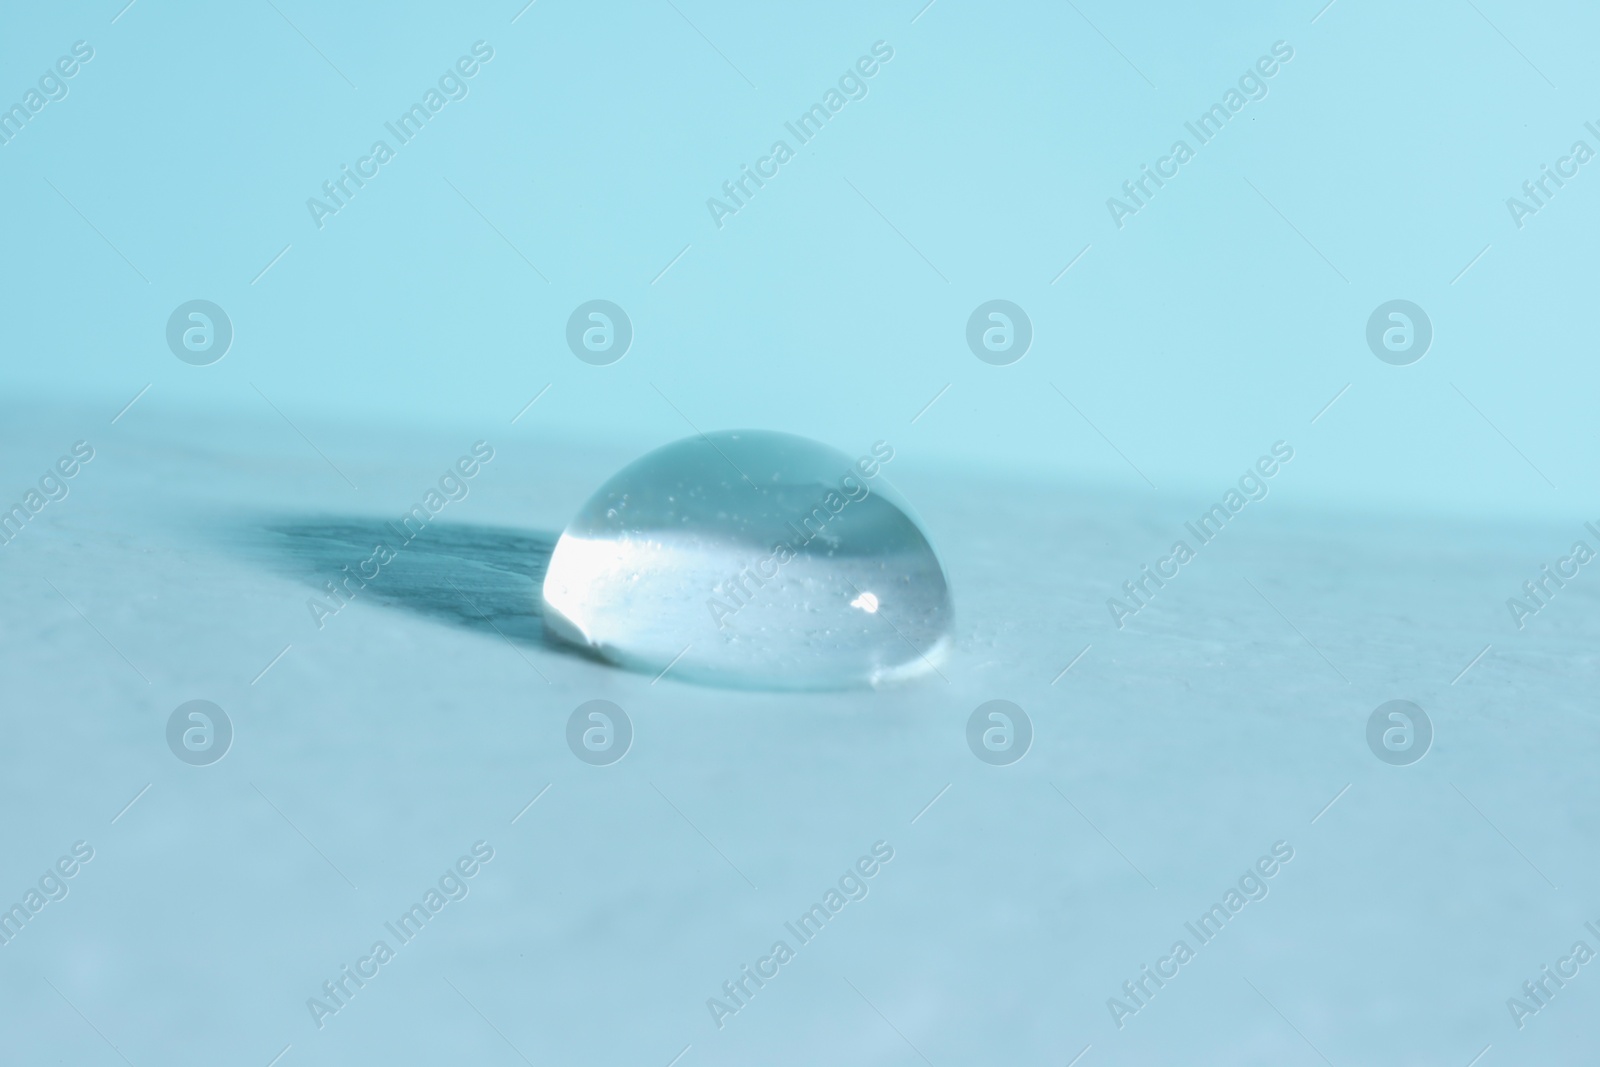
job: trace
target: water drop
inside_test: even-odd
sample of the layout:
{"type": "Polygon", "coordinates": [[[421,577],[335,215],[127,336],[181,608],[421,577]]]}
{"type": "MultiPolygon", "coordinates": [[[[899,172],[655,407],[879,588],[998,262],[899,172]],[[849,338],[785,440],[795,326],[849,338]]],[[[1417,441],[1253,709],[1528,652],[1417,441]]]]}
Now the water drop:
{"type": "Polygon", "coordinates": [[[803,437],[766,431],[731,431],[684,439],[651,452],[614,475],[583,506],[555,545],[543,586],[545,623],[552,633],[631,670],[726,686],[788,690],[835,689],[900,681],[933,671],[949,649],[953,606],[943,568],[923,531],[880,471],[894,451],[881,442],[858,460],[803,437]]]}

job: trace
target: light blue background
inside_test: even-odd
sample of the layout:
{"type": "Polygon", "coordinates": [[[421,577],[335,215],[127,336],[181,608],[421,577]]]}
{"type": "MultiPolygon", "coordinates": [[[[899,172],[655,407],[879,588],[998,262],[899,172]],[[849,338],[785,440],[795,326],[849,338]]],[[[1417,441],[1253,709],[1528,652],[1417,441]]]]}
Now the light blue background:
{"type": "Polygon", "coordinates": [[[792,9],[538,2],[512,24],[517,5],[328,9],[280,4],[327,61],[265,2],[223,8],[139,2],[125,13],[36,6],[11,14],[0,49],[9,100],[78,38],[92,42],[97,56],[0,156],[0,184],[8,203],[4,333],[13,396],[99,393],[118,403],[152,381],[151,403],[263,413],[249,382],[308,418],[483,425],[554,383],[536,424],[552,433],[657,443],[686,429],[652,383],[700,427],[766,426],[843,442],[897,435],[930,458],[1143,484],[1048,385],[1052,381],[1158,486],[1203,492],[1277,438],[1316,443],[1284,492],[1306,501],[1480,512],[1586,514],[1594,445],[1586,416],[1598,373],[1587,358],[1588,233],[1597,217],[1587,169],[1519,233],[1503,202],[1599,119],[1581,4],[1476,10],[1467,2],[1390,7],[1341,0],[1325,13],[1280,5],[1165,5],[1143,13],[1110,5],[932,5],[842,4],[792,9]],[[1281,38],[1296,54],[1255,101],[1122,231],[1104,203],[1281,38]],[[323,231],[305,203],[479,38],[496,57],[323,231]],[[721,231],[704,204],[880,38],[896,58],[721,231]],[[228,308],[239,334],[226,362],[200,372],[172,361],[159,340],[170,309],[198,296],[228,308]],[[571,308],[598,295],[628,308],[638,333],[627,360],[599,372],[568,357],[561,334],[571,308]],[[1034,351],[1010,369],[979,364],[961,342],[967,312],[996,295],[1019,302],[1035,321],[1034,351]],[[1378,364],[1361,343],[1367,314],[1394,296],[1421,303],[1437,328],[1432,352],[1409,369],[1378,364]],[[149,280],[147,285],[45,182],[52,181],[149,280]],[[1457,388],[1560,489],[1554,492],[1458,394],[1457,388]],[[550,280],[546,283],[455,193],[448,179],[550,280]],[[1345,277],[1343,281],[1246,183],[1253,183],[1345,277]],[[944,281],[846,183],[853,183],[945,277],[944,281]],[[946,383],[952,389],[913,429],[906,424],[946,383]],[[1352,389],[1314,428],[1308,421],[1347,383],[1352,389]]]}

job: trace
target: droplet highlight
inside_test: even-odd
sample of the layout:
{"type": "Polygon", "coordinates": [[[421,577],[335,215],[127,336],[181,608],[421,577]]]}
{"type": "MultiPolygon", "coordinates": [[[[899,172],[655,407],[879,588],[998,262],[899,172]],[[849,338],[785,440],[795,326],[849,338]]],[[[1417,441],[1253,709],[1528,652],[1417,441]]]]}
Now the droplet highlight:
{"type": "Polygon", "coordinates": [[[767,431],[730,431],[689,438],[653,451],[612,476],[586,503],[564,531],[551,556],[542,591],[546,628],[560,639],[582,646],[622,667],[684,681],[751,689],[820,690],[882,685],[934,672],[949,649],[953,605],[945,573],[924,531],[883,475],[895,452],[883,441],[857,458],[799,436],[767,431]]]}

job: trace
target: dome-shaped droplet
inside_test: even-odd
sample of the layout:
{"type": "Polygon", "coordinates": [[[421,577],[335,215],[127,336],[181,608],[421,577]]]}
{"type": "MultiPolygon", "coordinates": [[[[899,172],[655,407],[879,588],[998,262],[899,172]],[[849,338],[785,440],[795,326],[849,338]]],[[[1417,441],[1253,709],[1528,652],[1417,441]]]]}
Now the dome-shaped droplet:
{"type": "Polygon", "coordinates": [[[653,674],[671,667],[672,678],[740,687],[798,690],[874,685],[931,672],[948,649],[952,612],[947,580],[927,538],[880,473],[894,451],[882,441],[858,459],[798,436],[764,431],[734,431],[689,438],[656,450],[624,468],[593,495],[565,530],[554,549],[543,586],[545,623],[551,632],[622,666],[653,674]]]}

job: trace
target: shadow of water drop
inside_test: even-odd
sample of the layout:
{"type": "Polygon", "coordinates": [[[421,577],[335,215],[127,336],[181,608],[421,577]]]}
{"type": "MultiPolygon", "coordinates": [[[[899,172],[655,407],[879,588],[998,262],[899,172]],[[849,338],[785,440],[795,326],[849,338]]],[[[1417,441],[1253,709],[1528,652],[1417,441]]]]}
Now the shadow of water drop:
{"type": "Polygon", "coordinates": [[[342,583],[348,574],[356,574],[378,544],[388,545],[396,555],[362,586],[356,588],[353,601],[404,609],[443,624],[571,654],[583,652],[548,635],[542,617],[540,590],[558,534],[465,524],[432,524],[403,545],[390,524],[374,519],[332,517],[271,524],[259,527],[267,563],[329,600],[325,582],[342,583]]]}

